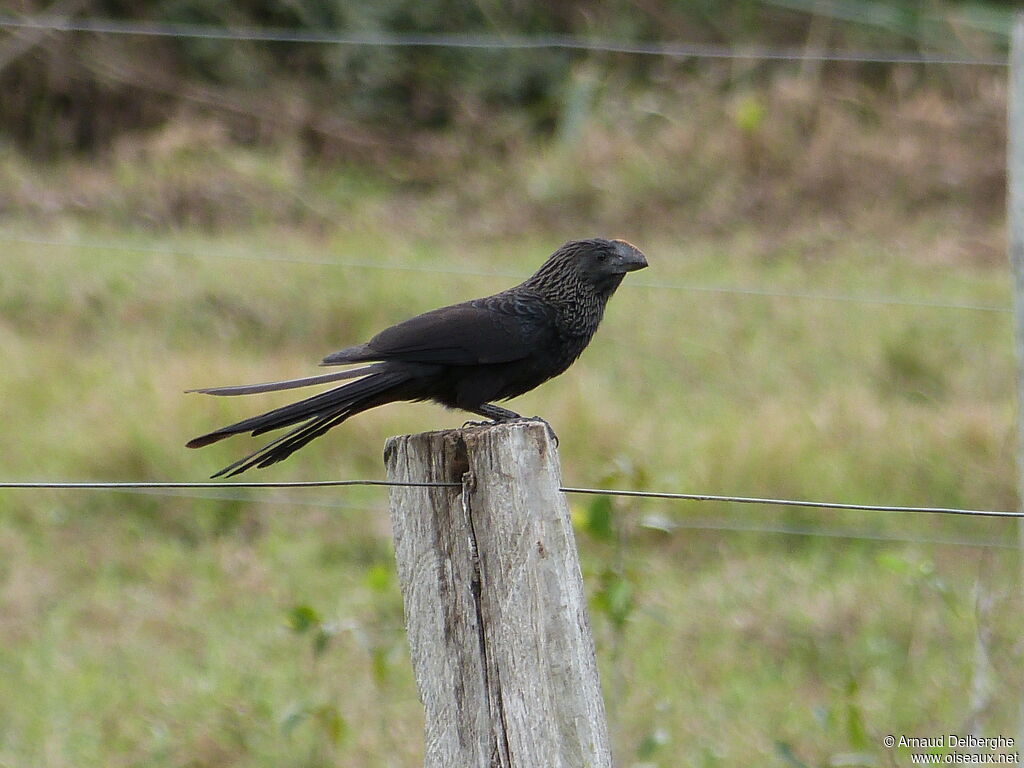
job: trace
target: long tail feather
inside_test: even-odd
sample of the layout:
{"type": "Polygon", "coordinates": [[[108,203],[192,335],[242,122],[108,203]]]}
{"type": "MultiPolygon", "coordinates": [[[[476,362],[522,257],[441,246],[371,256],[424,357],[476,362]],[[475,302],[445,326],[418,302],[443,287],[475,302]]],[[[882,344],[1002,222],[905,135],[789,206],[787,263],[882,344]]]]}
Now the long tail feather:
{"type": "Polygon", "coordinates": [[[310,423],[306,422],[284,434],[254,452],[247,455],[241,458],[219,470],[211,476],[211,480],[223,476],[232,476],[242,472],[251,466],[250,460],[277,445],[285,441],[308,427],[310,423]]]}
{"type": "Polygon", "coordinates": [[[203,447],[235,434],[251,432],[253,436],[301,422],[318,415],[339,410],[364,398],[378,395],[385,390],[405,380],[405,375],[385,372],[379,372],[342,386],[224,427],[193,439],[186,444],[190,448],[203,447]]]}
{"type": "Polygon", "coordinates": [[[382,369],[382,363],[344,371],[329,373],[295,379],[249,385],[204,388],[187,390],[186,393],[201,393],[222,396],[233,396],[285,390],[310,386],[364,376],[382,369]]]}
{"type": "Polygon", "coordinates": [[[390,396],[390,391],[408,381],[408,376],[403,372],[383,371],[371,374],[348,384],[222,428],[189,441],[186,446],[193,448],[204,446],[233,435],[248,432],[255,436],[274,430],[298,424],[295,428],[252,453],[224,468],[212,476],[234,475],[253,467],[264,467],[282,460],[306,444],[353,415],[391,400],[403,398],[390,396]]]}
{"type": "Polygon", "coordinates": [[[231,477],[254,467],[262,468],[282,460],[298,449],[355,413],[355,411],[341,414],[331,414],[311,419],[264,446],[227,466],[212,475],[211,480],[223,476],[231,477]]]}

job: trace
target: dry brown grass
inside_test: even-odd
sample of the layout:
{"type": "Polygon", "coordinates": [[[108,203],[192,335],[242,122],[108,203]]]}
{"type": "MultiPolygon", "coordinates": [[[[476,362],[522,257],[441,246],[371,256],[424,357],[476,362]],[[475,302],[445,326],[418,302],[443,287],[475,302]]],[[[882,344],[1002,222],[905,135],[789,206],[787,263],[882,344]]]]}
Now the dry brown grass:
{"type": "Polygon", "coordinates": [[[967,253],[937,243],[936,261],[1001,258],[1001,248],[987,226],[1003,215],[1006,73],[982,68],[923,73],[919,68],[894,69],[883,84],[873,87],[834,71],[821,75],[781,69],[760,76],[709,65],[698,77],[683,69],[666,70],[657,87],[638,88],[597,70],[579,74],[597,83],[573,134],[532,142],[517,125],[480,122],[479,130],[421,140],[415,152],[382,166],[333,165],[306,161],[297,142],[284,140],[276,150],[242,150],[219,121],[187,112],[161,129],[121,139],[102,159],[66,162],[50,169],[31,166],[10,153],[0,160],[0,215],[47,223],[69,217],[145,229],[185,228],[211,230],[267,224],[323,231],[365,215],[397,217],[425,238],[436,232],[440,222],[458,221],[464,234],[477,237],[596,226],[611,233],[642,228],[679,235],[733,231],[738,221],[756,225],[762,238],[778,238],[794,225],[812,218],[839,238],[856,221],[899,235],[902,223],[926,210],[954,218],[978,246],[967,253]]]}

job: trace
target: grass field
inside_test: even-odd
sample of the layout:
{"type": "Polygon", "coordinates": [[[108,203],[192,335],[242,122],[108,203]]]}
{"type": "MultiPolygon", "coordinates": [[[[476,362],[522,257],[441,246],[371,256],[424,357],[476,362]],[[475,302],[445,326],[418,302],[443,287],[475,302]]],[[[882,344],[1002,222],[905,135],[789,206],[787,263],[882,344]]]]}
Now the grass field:
{"type": "MultiPolygon", "coordinates": [[[[731,292],[721,288],[1009,307],[1009,285],[998,225],[968,228],[939,212],[837,221],[820,216],[767,237],[755,226],[707,234],[680,226],[623,232],[531,231],[520,237],[457,232],[457,221],[440,221],[430,237],[389,217],[378,213],[314,232],[255,226],[211,234],[179,228],[159,237],[112,226],[67,224],[45,238],[79,245],[30,244],[32,221],[12,221],[2,231],[0,288],[0,452],[5,480],[200,480],[250,448],[243,438],[193,453],[182,446],[188,438],[285,398],[215,400],[182,393],[190,387],[267,380],[313,373],[320,357],[418,311],[502,289],[530,271],[568,235],[625,235],[648,253],[651,269],[628,277],[591,348],[567,375],[516,401],[516,410],[544,415],[560,434],[563,475],[568,484],[896,504],[1014,508],[1014,376],[1010,314],[1005,312],[731,292]]],[[[407,658],[382,490],[174,493],[0,491],[0,766],[412,766],[421,761],[421,716],[407,658]]],[[[623,766],[903,765],[907,754],[881,746],[884,735],[1018,734],[1023,618],[1014,527],[1009,521],[639,501],[607,502],[572,497],[619,765],[623,766]]],[[[366,413],[257,479],[378,478],[385,436],[459,425],[466,417],[421,403],[366,413]]]]}

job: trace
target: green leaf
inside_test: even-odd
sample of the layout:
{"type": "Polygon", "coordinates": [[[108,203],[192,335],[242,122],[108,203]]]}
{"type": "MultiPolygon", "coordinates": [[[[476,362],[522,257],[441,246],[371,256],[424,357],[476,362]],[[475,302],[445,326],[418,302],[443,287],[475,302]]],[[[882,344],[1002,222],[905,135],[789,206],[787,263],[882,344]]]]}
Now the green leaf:
{"type": "Polygon", "coordinates": [[[606,496],[599,496],[588,506],[585,527],[587,532],[599,540],[610,541],[614,538],[614,530],[612,524],[612,518],[613,510],[610,498],[606,496]]]}
{"type": "Polygon", "coordinates": [[[321,730],[334,745],[338,744],[347,736],[348,730],[347,723],[335,704],[324,704],[314,709],[313,714],[321,730]]]}
{"type": "Polygon", "coordinates": [[[314,656],[319,657],[328,647],[333,634],[322,627],[316,632],[313,643],[314,656]]]}
{"type": "Polygon", "coordinates": [[[392,665],[390,649],[384,646],[378,646],[373,649],[371,653],[372,668],[374,679],[378,684],[382,684],[386,683],[390,675],[392,665]]]}
{"type": "Polygon", "coordinates": [[[308,716],[308,711],[303,705],[293,704],[286,712],[281,722],[280,728],[282,733],[286,736],[290,736],[294,729],[304,721],[308,716]]]}
{"type": "Polygon", "coordinates": [[[395,580],[395,575],[390,563],[376,563],[367,570],[365,577],[365,583],[371,590],[377,593],[386,593],[392,591],[395,580]]]}
{"type": "Polygon", "coordinates": [[[597,608],[607,615],[609,619],[617,629],[621,629],[630,616],[635,606],[633,585],[621,574],[612,570],[605,570],[601,576],[601,587],[595,596],[595,601],[597,608]]]}
{"type": "Polygon", "coordinates": [[[304,604],[293,607],[290,612],[288,617],[289,625],[295,633],[300,634],[321,623],[321,619],[317,611],[309,605],[304,604]]]}
{"type": "Polygon", "coordinates": [[[904,575],[909,573],[912,567],[911,563],[907,558],[888,552],[881,552],[876,557],[876,562],[878,566],[896,574],[904,575]]]}
{"type": "Polygon", "coordinates": [[[775,751],[786,763],[794,768],[810,768],[807,764],[797,758],[790,744],[782,741],[775,741],[775,751]]]}
{"type": "Polygon", "coordinates": [[[311,719],[332,744],[337,745],[348,736],[348,725],[335,704],[327,703],[314,706],[296,703],[289,708],[281,722],[281,732],[288,737],[301,724],[311,719]]]}
{"type": "Polygon", "coordinates": [[[648,760],[654,757],[656,752],[668,743],[669,739],[668,733],[662,728],[656,728],[646,734],[640,743],[637,749],[637,758],[641,760],[648,760]]]}
{"type": "Polygon", "coordinates": [[[738,128],[745,133],[749,134],[753,134],[760,128],[766,117],[766,109],[757,97],[748,94],[739,104],[735,113],[735,120],[738,128]]]}
{"type": "Polygon", "coordinates": [[[847,680],[846,689],[847,699],[846,703],[847,717],[847,735],[850,745],[857,749],[866,749],[870,743],[864,723],[863,714],[857,700],[859,685],[857,680],[851,673],[847,680]]]}

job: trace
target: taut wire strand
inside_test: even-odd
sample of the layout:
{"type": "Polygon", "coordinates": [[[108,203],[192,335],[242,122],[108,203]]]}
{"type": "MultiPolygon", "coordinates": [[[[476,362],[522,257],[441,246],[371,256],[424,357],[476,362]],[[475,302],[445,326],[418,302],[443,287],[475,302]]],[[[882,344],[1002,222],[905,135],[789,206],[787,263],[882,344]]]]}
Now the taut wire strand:
{"type": "MultiPolygon", "coordinates": [[[[845,510],[871,511],[893,513],[918,513],[1009,518],[1023,518],[1024,511],[1016,511],[884,505],[720,495],[575,487],[559,487],[563,493],[688,501],[734,503],[845,510]]],[[[69,490],[175,489],[204,488],[291,488],[364,486],[397,487],[459,488],[462,484],[451,482],[402,482],[358,479],[346,480],[260,482],[15,482],[0,482],[0,489],[69,490]]]]}

